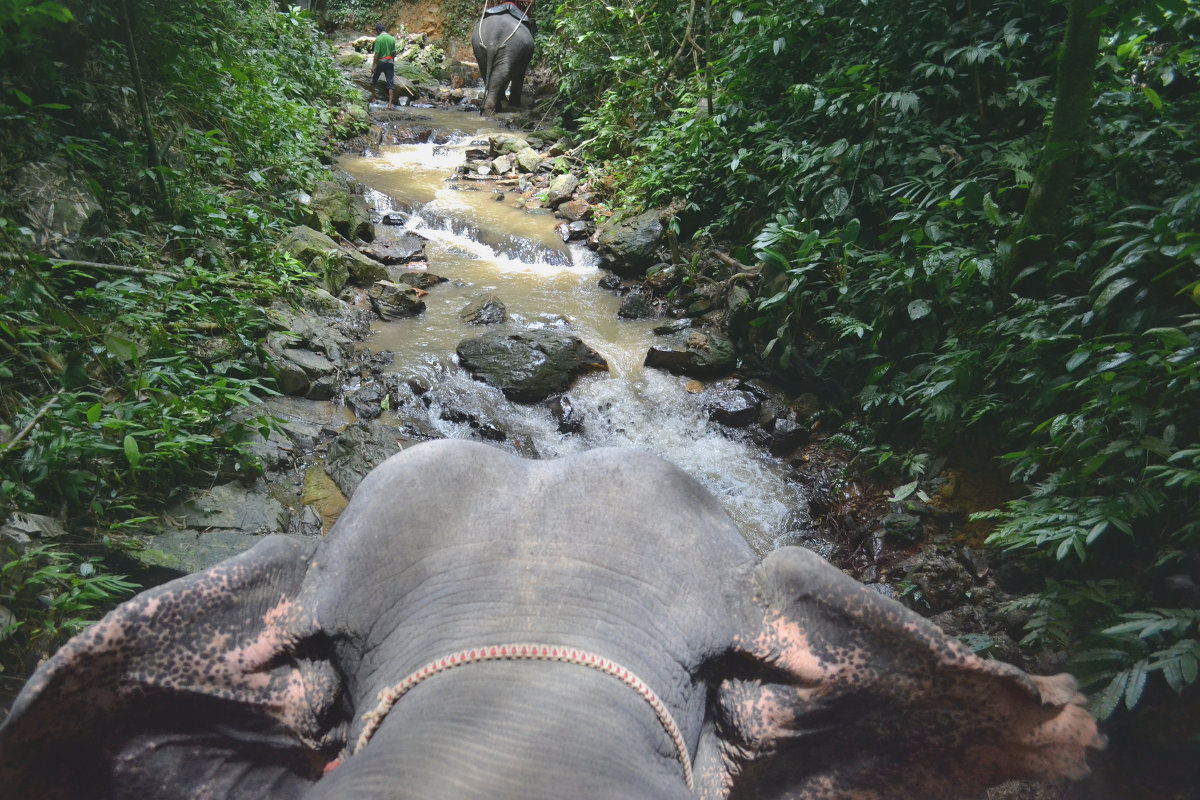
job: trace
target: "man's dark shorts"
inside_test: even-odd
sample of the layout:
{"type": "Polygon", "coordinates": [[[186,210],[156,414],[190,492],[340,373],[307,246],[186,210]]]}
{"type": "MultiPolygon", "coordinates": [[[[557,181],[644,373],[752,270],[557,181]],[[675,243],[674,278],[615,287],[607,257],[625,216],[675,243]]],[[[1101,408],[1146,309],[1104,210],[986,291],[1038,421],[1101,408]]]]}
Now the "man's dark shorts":
{"type": "Polygon", "coordinates": [[[374,69],[371,80],[371,85],[373,88],[382,72],[386,80],[386,84],[389,91],[394,90],[394,62],[391,60],[379,60],[374,69]]]}

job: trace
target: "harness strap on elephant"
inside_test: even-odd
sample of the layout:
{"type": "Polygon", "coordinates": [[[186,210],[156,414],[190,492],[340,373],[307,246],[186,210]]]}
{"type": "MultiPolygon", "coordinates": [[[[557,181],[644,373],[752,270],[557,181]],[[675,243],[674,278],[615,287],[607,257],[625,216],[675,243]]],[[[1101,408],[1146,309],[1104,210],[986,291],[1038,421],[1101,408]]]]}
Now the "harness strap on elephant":
{"type": "Polygon", "coordinates": [[[356,754],[364,748],[397,701],[418,684],[438,673],[468,664],[500,660],[541,660],[575,664],[592,668],[616,678],[630,687],[649,704],[673,743],[689,790],[694,788],[693,771],[687,747],[679,727],[657,694],[633,673],[615,662],[584,650],[541,644],[517,644],[513,645],[496,645],[457,652],[430,662],[407,676],[398,683],[379,692],[379,703],[374,709],[362,716],[365,726],[350,754],[356,754]]]}

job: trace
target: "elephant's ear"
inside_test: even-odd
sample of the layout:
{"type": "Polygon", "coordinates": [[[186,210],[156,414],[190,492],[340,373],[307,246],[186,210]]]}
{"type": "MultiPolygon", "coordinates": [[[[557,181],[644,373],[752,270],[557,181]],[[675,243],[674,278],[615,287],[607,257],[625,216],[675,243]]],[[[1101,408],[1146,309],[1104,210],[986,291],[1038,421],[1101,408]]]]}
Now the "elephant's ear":
{"type": "Polygon", "coordinates": [[[1051,780],[1086,775],[1086,750],[1104,746],[1071,676],[1033,677],[1008,664],[981,659],[911,611],[850,579],[817,556],[799,548],[784,548],[770,555],[754,573],[743,631],[735,637],[734,655],[714,692],[712,724],[696,758],[703,797],[791,798],[805,800],[852,797],[927,800],[973,797],[989,786],[1015,777],[1051,780]]]}
{"type": "Polygon", "coordinates": [[[247,552],[214,567],[138,595],[68,643],[36,672],[16,701],[0,732],[0,783],[13,798],[214,798],[294,796],[318,777],[337,744],[327,741],[339,686],[324,643],[299,593],[317,542],[272,536],[247,552]]]}

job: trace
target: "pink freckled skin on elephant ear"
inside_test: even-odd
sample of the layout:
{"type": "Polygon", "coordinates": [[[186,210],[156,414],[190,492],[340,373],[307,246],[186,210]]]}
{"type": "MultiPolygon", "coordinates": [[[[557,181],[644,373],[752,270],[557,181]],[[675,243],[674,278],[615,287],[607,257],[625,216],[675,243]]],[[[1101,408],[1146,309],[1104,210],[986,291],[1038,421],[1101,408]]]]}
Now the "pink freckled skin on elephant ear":
{"type": "Polygon", "coordinates": [[[816,684],[830,677],[830,666],[813,653],[809,644],[809,639],[799,624],[779,616],[765,622],[765,630],[757,639],[752,648],[752,652],[772,654],[772,659],[776,665],[792,674],[798,682],[816,684]]]}

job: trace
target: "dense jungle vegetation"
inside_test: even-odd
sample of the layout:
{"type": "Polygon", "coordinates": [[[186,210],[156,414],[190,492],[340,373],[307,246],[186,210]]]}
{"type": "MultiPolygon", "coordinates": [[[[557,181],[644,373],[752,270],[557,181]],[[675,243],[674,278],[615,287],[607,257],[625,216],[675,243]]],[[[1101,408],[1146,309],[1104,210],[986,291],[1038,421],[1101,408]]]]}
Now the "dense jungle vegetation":
{"type": "Polygon", "coordinates": [[[322,175],[332,139],[354,124],[344,104],[352,96],[308,14],[277,12],[275,3],[189,0],[167,4],[122,0],[60,3],[17,0],[0,4],[0,182],[0,519],[15,511],[48,515],[65,522],[68,535],[0,556],[0,668],[17,687],[35,662],[133,588],[104,562],[122,532],[157,514],[174,489],[253,474],[258,465],[243,447],[244,432],[270,424],[262,414],[229,415],[270,390],[260,378],[265,304],[305,277],[300,264],[272,247],[301,214],[300,197],[322,175]]]}
{"type": "MultiPolygon", "coordinates": [[[[731,323],[748,359],[765,362],[798,387],[820,386],[842,411],[835,438],[908,493],[938,453],[994,454],[1012,475],[1012,501],[979,515],[995,524],[989,544],[1024,561],[1045,584],[1019,602],[1029,615],[1026,644],[1066,648],[1099,716],[1126,714],[1152,695],[1195,694],[1200,667],[1200,320],[1200,42],[1200,10],[1184,0],[901,3],[877,0],[783,3],[772,0],[578,0],[538,5],[538,64],[560,76],[554,110],[576,131],[595,178],[621,205],[670,208],[678,240],[726,251],[758,274],[731,282],[700,257],[687,265],[696,283],[716,280],[745,293],[731,323]]],[[[263,1],[162,3],[14,1],[0,5],[1,236],[0,296],[0,517],[18,509],[57,516],[88,537],[3,558],[4,669],[19,672],[129,586],[104,567],[104,549],[190,478],[255,470],[239,446],[243,427],[269,424],[252,414],[235,424],[227,414],[269,390],[254,372],[264,302],[303,277],[299,265],[271,248],[320,170],[329,139],[350,124],[342,109],[349,96],[308,16],[263,1]],[[47,163],[104,209],[76,242],[56,239],[52,208],[40,222],[16,216],[20,187],[47,179],[23,171],[47,163]]],[[[369,23],[390,4],[368,0],[331,0],[316,5],[328,23],[369,23]]]]}
{"type": "Polygon", "coordinates": [[[838,437],[904,483],[920,476],[935,452],[992,451],[1010,469],[1015,500],[980,515],[996,522],[989,544],[1022,556],[1045,581],[1044,590],[1021,601],[1031,614],[1025,643],[1065,646],[1101,717],[1138,706],[1148,686],[1193,693],[1200,668],[1200,357],[1200,92],[1200,7],[1178,0],[1134,4],[1099,0],[917,4],[867,0],[785,3],[769,0],[587,1],[557,4],[541,56],[562,78],[561,99],[627,203],[674,207],[680,232],[726,247],[762,273],[734,325],[747,349],[803,384],[832,386],[850,415],[838,437]]]}

